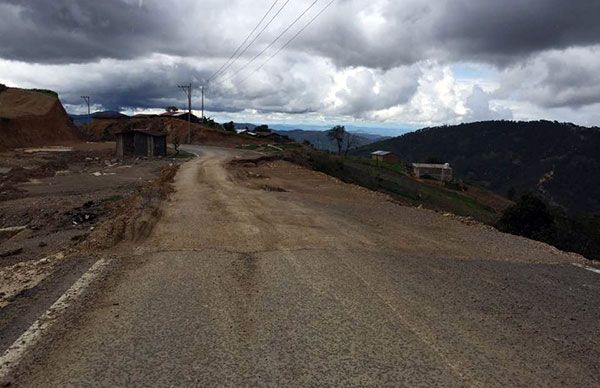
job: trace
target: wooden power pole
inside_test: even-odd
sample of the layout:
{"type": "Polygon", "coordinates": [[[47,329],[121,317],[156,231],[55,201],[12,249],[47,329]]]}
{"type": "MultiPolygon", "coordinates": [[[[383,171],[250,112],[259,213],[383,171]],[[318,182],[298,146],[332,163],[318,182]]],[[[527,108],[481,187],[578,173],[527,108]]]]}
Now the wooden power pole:
{"type": "Polygon", "coordinates": [[[182,89],[186,94],[188,98],[188,144],[191,144],[191,126],[192,104],[192,85],[191,83],[187,85],[178,85],[178,88],[182,89]]]}
{"type": "Polygon", "coordinates": [[[81,97],[86,103],[87,105],[88,119],[91,114],[90,107],[90,96],[81,96],[81,97]]]}
{"type": "Polygon", "coordinates": [[[204,112],[204,92],[205,94],[204,86],[201,87],[202,97],[202,114],[203,124],[204,122],[205,115],[204,112]]]}

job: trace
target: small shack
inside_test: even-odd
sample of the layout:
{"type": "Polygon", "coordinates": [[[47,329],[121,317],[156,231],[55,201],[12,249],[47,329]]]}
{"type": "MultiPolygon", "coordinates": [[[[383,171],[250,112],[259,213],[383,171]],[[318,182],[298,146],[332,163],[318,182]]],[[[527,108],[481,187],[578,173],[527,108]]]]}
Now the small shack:
{"type": "Polygon", "coordinates": [[[371,154],[371,158],[376,161],[379,162],[385,161],[390,162],[396,162],[398,161],[398,157],[394,154],[392,152],[379,150],[372,153],[371,154]]]}
{"type": "Polygon", "coordinates": [[[414,173],[417,178],[428,178],[438,180],[444,182],[448,182],[453,180],[453,170],[448,163],[444,164],[435,164],[413,163],[413,169],[414,173]]]}
{"type": "Polygon", "coordinates": [[[151,157],[166,156],[167,154],[167,149],[166,134],[161,132],[148,130],[149,129],[130,129],[119,132],[115,134],[117,139],[116,144],[117,156],[136,155],[151,157]]]}

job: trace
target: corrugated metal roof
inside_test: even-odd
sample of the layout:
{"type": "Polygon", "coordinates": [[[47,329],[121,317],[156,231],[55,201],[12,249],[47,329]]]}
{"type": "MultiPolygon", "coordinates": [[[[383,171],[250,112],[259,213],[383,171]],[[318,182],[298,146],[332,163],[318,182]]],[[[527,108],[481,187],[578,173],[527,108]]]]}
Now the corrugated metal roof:
{"type": "Polygon", "coordinates": [[[418,168],[428,168],[447,169],[451,169],[450,165],[448,164],[437,164],[417,163],[412,163],[413,167],[418,168]]]}
{"type": "Polygon", "coordinates": [[[391,152],[387,151],[383,151],[379,150],[381,151],[376,151],[371,154],[371,155],[380,156],[386,156],[391,154],[391,152]]]}
{"type": "Polygon", "coordinates": [[[127,129],[114,133],[117,134],[122,134],[133,133],[135,132],[157,137],[167,136],[168,135],[164,132],[146,129],[127,129]]]}

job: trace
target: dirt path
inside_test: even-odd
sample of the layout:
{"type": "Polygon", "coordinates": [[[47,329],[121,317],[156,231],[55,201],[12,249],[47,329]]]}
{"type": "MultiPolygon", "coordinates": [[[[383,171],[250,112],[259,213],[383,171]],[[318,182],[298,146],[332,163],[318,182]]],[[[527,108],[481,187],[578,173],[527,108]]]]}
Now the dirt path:
{"type": "Polygon", "coordinates": [[[382,196],[282,162],[228,170],[225,163],[239,154],[231,150],[194,147],[200,157],[182,167],[175,181],[176,190],[150,240],[137,248],[124,269],[63,339],[52,345],[34,365],[24,367],[16,385],[273,386],[522,386],[599,385],[600,276],[571,264],[581,259],[561,253],[545,245],[502,234],[479,225],[466,225],[437,213],[398,206],[382,196]]]}

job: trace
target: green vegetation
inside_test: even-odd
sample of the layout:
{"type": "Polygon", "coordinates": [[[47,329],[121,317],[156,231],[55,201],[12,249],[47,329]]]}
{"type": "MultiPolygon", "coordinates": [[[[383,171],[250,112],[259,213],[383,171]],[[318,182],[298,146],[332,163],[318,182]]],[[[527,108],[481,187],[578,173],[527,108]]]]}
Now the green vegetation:
{"type": "Polygon", "coordinates": [[[386,193],[404,203],[415,206],[421,205],[427,208],[454,213],[463,216],[468,216],[486,223],[494,223],[500,215],[493,209],[464,194],[462,189],[457,191],[437,183],[424,183],[415,179],[408,174],[405,165],[382,162],[379,166],[376,161],[360,158],[344,158],[339,156],[306,149],[286,152],[284,158],[291,162],[303,165],[335,177],[349,183],[353,183],[373,190],[386,193]]]}
{"type": "Polygon", "coordinates": [[[600,260],[600,215],[573,217],[567,215],[559,209],[550,206],[538,197],[532,194],[526,194],[513,206],[506,210],[496,226],[498,230],[548,243],[562,250],[579,253],[590,259],[600,260]]]}
{"type": "Polygon", "coordinates": [[[415,162],[437,161],[450,163],[454,169],[455,176],[472,183],[476,183],[501,195],[517,199],[525,193],[532,192],[552,203],[556,203],[571,214],[600,213],[600,135],[598,128],[586,128],[572,124],[547,121],[523,122],[491,121],[423,129],[398,137],[369,145],[351,152],[358,156],[368,156],[370,152],[377,150],[391,151],[406,161],[415,162]]]}
{"type": "Polygon", "coordinates": [[[231,122],[223,124],[223,127],[225,131],[230,132],[235,132],[235,125],[233,121],[231,121],[231,122]]]}
{"type": "Polygon", "coordinates": [[[205,117],[200,119],[200,123],[205,126],[211,128],[222,128],[220,124],[214,121],[215,120],[209,117],[205,117]]]}
{"type": "Polygon", "coordinates": [[[41,93],[46,94],[47,94],[56,98],[58,98],[58,93],[55,92],[51,90],[43,89],[31,89],[32,91],[41,93]]]}

